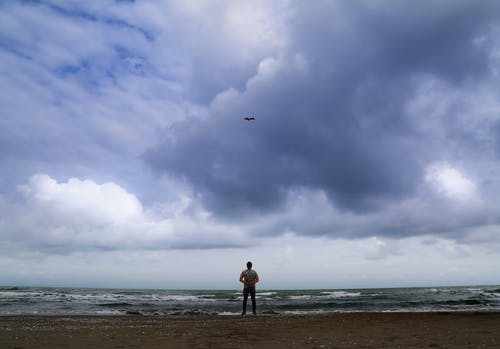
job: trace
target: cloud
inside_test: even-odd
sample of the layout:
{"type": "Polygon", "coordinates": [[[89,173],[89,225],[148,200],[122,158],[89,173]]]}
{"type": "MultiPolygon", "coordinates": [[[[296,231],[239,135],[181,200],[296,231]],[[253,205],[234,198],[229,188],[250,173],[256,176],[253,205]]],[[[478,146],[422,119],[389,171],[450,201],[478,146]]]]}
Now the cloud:
{"type": "Polygon", "coordinates": [[[472,181],[465,177],[456,169],[446,164],[436,164],[429,166],[426,172],[425,180],[432,184],[439,193],[451,199],[463,202],[464,201],[477,200],[478,195],[476,186],[472,181]]]}
{"type": "Polygon", "coordinates": [[[108,2],[104,7],[88,3],[62,2],[16,2],[2,3],[0,14],[3,25],[0,35],[0,85],[5,92],[0,97],[0,128],[0,156],[5,168],[0,183],[0,191],[10,194],[22,178],[27,178],[37,172],[48,173],[62,181],[72,177],[91,178],[104,182],[111,181],[133,187],[142,199],[151,197],[148,186],[141,182],[143,168],[137,156],[154,144],[160,128],[187,115],[203,114],[203,106],[198,106],[182,98],[189,63],[176,54],[175,39],[164,31],[170,28],[160,21],[165,11],[164,4],[155,5],[108,2]]]}
{"type": "Polygon", "coordinates": [[[142,206],[135,196],[128,193],[119,186],[113,183],[107,183],[99,185],[90,180],[81,181],[75,178],[70,179],[67,183],[60,184],[45,174],[37,174],[31,177],[29,184],[20,187],[19,189],[24,195],[28,202],[40,207],[48,207],[50,210],[60,212],[67,216],[73,216],[87,220],[93,220],[97,222],[122,224],[130,221],[132,222],[142,217],[143,211],[142,206]]]}
{"type": "Polygon", "coordinates": [[[237,287],[241,260],[253,259],[262,275],[263,287],[360,287],[438,284],[491,283],[498,256],[500,221],[500,106],[499,102],[500,6],[497,1],[422,1],[412,4],[389,1],[330,1],[307,3],[296,1],[97,1],[0,1],[0,165],[0,266],[3,283],[68,285],[78,284],[126,287],[237,287]],[[199,276],[199,267],[221,271],[210,280],[199,276]],[[282,270],[295,269],[299,281],[290,281],[282,270]],[[255,116],[255,122],[244,122],[243,116],[255,116]]]}
{"type": "Polygon", "coordinates": [[[5,197],[1,201],[5,219],[1,220],[2,233],[0,237],[3,241],[23,244],[46,252],[65,253],[90,250],[149,249],[189,249],[235,247],[245,243],[245,238],[233,227],[212,222],[208,216],[196,208],[189,197],[182,197],[166,206],[145,210],[135,195],[131,194],[115,183],[98,184],[91,180],[70,179],[65,183],[59,183],[46,174],[36,174],[30,178],[29,183],[19,187],[19,194],[11,204],[5,197]]]}
{"type": "Polygon", "coordinates": [[[249,245],[244,249],[168,250],[142,250],[76,251],[70,255],[54,254],[40,254],[33,250],[29,251],[7,249],[7,244],[0,244],[0,265],[5,272],[1,274],[2,279],[17,285],[32,284],[58,286],[141,288],[185,289],[190,288],[239,289],[238,277],[247,260],[252,260],[261,280],[259,284],[260,289],[335,288],[382,287],[416,287],[420,286],[494,284],[499,260],[498,243],[472,245],[464,244],[448,239],[425,236],[400,239],[377,238],[355,239],[341,239],[297,237],[291,234],[269,239],[264,245],[249,245]],[[200,268],[217,271],[208,276],[200,274],[200,268]],[[284,270],[294,270],[296,277],[291,278],[284,270]]]}
{"type": "MultiPolygon", "coordinates": [[[[424,2],[417,8],[386,1],[349,4],[337,1],[304,5],[295,1],[263,2],[108,2],[104,7],[90,2],[2,3],[0,86],[4,87],[0,105],[0,157],[5,169],[0,182],[0,192],[24,202],[10,207],[15,218],[33,209],[32,223],[13,218],[29,238],[46,210],[54,222],[47,231],[62,231],[55,245],[68,241],[86,248],[152,247],[185,248],[244,245],[250,239],[287,234],[355,238],[376,236],[403,237],[430,233],[469,239],[472,231],[484,231],[498,224],[499,171],[498,160],[498,50],[497,2],[424,2]],[[58,188],[61,194],[44,203],[41,199],[42,188],[58,188]],[[24,185],[22,198],[15,188],[35,173],[46,173],[24,185]],[[130,203],[128,212],[112,202],[130,203]],[[248,114],[257,118],[249,124],[241,119],[248,114]],[[122,227],[127,220],[136,223],[122,227]]],[[[46,238],[32,240],[49,244],[46,238]]]]}
{"type": "Polygon", "coordinates": [[[258,1],[249,6],[246,2],[186,4],[174,1],[156,2],[108,2],[99,5],[89,3],[46,1],[2,3],[1,19],[3,24],[0,36],[0,86],[7,92],[0,96],[1,120],[0,157],[8,162],[8,170],[0,181],[2,191],[11,191],[20,178],[27,178],[36,172],[57,173],[64,180],[73,176],[96,178],[103,181],[121,181],[135,188],[143,199],[153,200],[145,184],[136,182],[142,169],[137,156],[156,143],[164,127],[187,117],[205,117],[207,106],[203,103],[230,85],[241,87],[255,71],[255,65],[264,57],[272,54],[281,46],[279,2],[271,6],[258,1]],[[251,24],[235,21],[234,13],[241,14],[251,24]]]}
{"type": "MultiPolygon", "coordinates": [[[[16,249],[25,248],[45,254],[70,254],[97,251],[139,250],[146,251],[174,250],[237,249],[250,246],[266,246],[280,236],[291,236],[294,240],[303,235],[319,237],[326,236],[364,241],[363,257],[372,260],[385,259],[397,252],[403,245],[388,244],[386,239],[437,235],[475,245],[498,242],[497,229],[499,223],[494,219],[496,210],[479,201],[465,204],[460,197],[450,197],[431,181],[422,191],[431,190],[444,197],[441,207],[436,202],[422,197],[393,204],[382,211],[357,213],[337,209],[331,205],[324,191],[297,190],[288,194],[284,209],[261,216],[249,215],[237,221],[222,220],[205,209],[201,201],[189,186],[174,180],[169,181],[163,186],[170,191],[169,200],[145,209],[138,198],[118,185],[111,182],[100,184],[88,179],[71,178],[66,182],[58,182],[46,174],[36,174],[25,184],[19,186],[16,196],[0,197],[3,218],[0,222],[0,241],[16,249]],[[456,200],[456,205],[448,200],[456,200]]],[[[459,177],[458,185],[470,184],[459,177]]],[[[443,167],[445,180],[450,167],[443,167]]],[[[461,189],[452,181],[452,188],[461,189]]],[[[462,189],[451,194],[463,194],[462,189]]]]}
{"type": "Polygon", "coordinates": [[[223,219],[231,220],[249,216],[271,221],[278,216],[287,217],[267,233],[282,232],[297,222],[294,231],[300,234],[324,234],[334,236],[354,236],[374,234],[401,236],[425,233],[447,234],[453,229],[459,237],[461,227],[480,224],[481,219],[495,220],[495,200],[481,202],[483,182],[475,184],[455,168],[437,168],[434,163],[460,163],[480,178],[491,178],[487,171],[498,168],[491,154],[493,143],[484,136],[495,137],[490,130],[493,111],[485,112],[478,102],[487,99],[487,90],[499,83],[489,72],[495,64],[492,55],[496,49],[494,24],[500,12],[496,3],[447,2],[440,4],[429,2],[417,9],[386,2],[348,4],[330,2],[304,6],[294,4],[287,22],[288,44],[275,55],[261,59],[254,76],[249,78],[244,87],[224,89],[213,99],[207,117],[202,119],[188,118],[169,127],[164,141],[146,152],[144,158],[156,172],[183,179],[192,184],[207,209],[223,219]],[[321,206],[305,215],[293,209],[296,192],[321,193],[321,206]],[[453,199],[465,200],[477,198],[468,208],[448,207],[436,197],[433,190],[453,199]],[[256,121],[252,124],[241,121],[244,115],[256,116],[256,121]],[[454,224],[449,219],[458,212],[466,213],[454,224]],[[488,149],[489,157],[478,149],[488,149]],[[309,224],[300,224],[298,216],[309,224]]]}

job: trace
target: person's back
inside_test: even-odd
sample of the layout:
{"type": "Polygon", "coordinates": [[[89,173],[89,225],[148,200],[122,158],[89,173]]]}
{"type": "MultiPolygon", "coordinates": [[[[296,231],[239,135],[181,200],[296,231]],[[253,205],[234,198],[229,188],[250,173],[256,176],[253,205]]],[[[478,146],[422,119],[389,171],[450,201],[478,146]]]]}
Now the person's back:
{"type": "Polygon", "coordinates": [[[256,271],[252,269],[247,269],[242,271],[242,274],[245,282],[244,283],[244,287],[250,287],[252,283],[258,276],[256,271]]]}
{"type": "Polygon", "coordinates": [[[246,315],[246,307],[249,293],[250,294],[252,301],[253,314],[256,315],[255,283],[259,282],[259,278],[257,272],[252,269],[252,263],[248,261],[247,265],[247,269],[242,271],[239,281],[243,283],[244,285],[243,293],[244,297],[243,302],[243,310],[242,315],[246,315]]]}

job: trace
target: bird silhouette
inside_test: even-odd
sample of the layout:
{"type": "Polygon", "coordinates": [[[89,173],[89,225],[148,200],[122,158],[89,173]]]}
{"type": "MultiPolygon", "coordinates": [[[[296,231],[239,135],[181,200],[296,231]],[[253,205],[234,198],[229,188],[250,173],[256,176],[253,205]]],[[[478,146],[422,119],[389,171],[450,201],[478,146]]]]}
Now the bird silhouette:
{"type": "Polygon", "coordinates": [[[255,120],[255,117],[244,117],[244,120],[248,121],[252,121],[255,120]]]}

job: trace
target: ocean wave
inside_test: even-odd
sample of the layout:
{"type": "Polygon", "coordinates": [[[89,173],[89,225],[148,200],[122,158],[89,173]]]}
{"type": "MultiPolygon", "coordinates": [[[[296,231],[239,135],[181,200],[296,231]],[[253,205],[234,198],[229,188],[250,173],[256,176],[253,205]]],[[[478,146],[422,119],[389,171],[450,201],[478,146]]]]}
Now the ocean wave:
{"type": "Polygon", "coordinates": [[[485,300],[475,299],[462,299],[460,300],[449,300],[441,302],[434,302],[431,304],[444,305],[460,306],[467,305],[487,305],[491,304],[489,302],[485,300]]]}
{"type": "MultiPolygon", "coordinates": [[[[0,289],[0,316],[11,314],[66,315],[90,315],[123,314],[135,315],[210,314],[239,314],[241,310],[242,290],[184,290],[180,291],[164,290],[140,290],[81,289],[41,288],[21,288],[15,289],[5,287],[0,289]]],[[[304,313],[333,312],[380,311],[469,311],[500,310],[500,286],[468,287],[377,289],[351,290],[263,290],[257,293],[259,313],[288,313],[299,312],[304,313]]]]}
{"type": "Polygon", "coordinates": [[[273,296],[277,294],[277,292],[268,291],[266,292],[257,292],[256,295],[261,296],[273,296]]]}
{"type": "Polygon", "coordinates": [[[334,291],[323,291],[318,294],[293,295],[288,296],[289,299],[294,300],[308,300],[329,299],[347,298],[352,297],[360,297],[362,294],[359,292],[334,291]]]}
{"type": "Polygon", "coordinates": [[[354,297],[358,297],[361,296],[361,292],[356,292],[338,291],[324,291],[320,294],[334,298],[354,297]]]}
{"type": "Polygon", "coordinates": [[[119,307],[124,307],[133,306],[133,304],[127,303],[104,303],[102,304],[98,304],[98,306],[105,307],[112,307],[110,308],[119,307]]]}
{"type": "Polygon", "coordinates": [[[483,291],[486,293],[495,294],[500,294],[500,289],[494,289],[492,290],[487,290],[483,291]]]}

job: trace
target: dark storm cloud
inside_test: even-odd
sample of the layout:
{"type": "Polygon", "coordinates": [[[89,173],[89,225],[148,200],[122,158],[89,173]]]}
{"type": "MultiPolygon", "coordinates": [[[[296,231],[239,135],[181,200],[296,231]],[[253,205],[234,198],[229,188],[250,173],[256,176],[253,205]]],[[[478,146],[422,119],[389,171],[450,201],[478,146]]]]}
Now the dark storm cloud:
{"type": "Polygon", "coordinates": [[[412,6],[390,1],[376,4],[323,2],[296,6],[288,24],[290,45],[281,57],[268,61],[272,72],[261,69],[243,92],[233,96],[229,94],[220,108],[213,108],[209,118],[202,120],[190,120],[177,124],[168,130],[168,140],[147,152],[144,158],[157,170],[188,179],[201,194],[209,208],[222,215],[259,211],[264,212],[279,208],[290,188],[307,188],[324,190],[331,202],[341,209],[358,212],[376,210],[382,202],[409,197],[423,177],[423,165],[439,154],[440,149],[428,149],[433,136],[422,133],[404,109],[415,93],[414,79],[424,76],[431,76],[453,86],[459,86],[471,80],[480,81],[488,72],[489,48],[475,43],[477,39],[490,33],[491,26],[499,17],[499,6],[494,2],[452,2],[446,3],[421,2],[412,6]],[[248,123],[241,119],[246,115],[256,116],[256,122],[248,123]]]}

